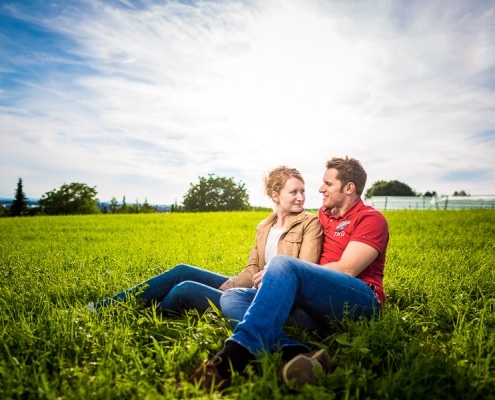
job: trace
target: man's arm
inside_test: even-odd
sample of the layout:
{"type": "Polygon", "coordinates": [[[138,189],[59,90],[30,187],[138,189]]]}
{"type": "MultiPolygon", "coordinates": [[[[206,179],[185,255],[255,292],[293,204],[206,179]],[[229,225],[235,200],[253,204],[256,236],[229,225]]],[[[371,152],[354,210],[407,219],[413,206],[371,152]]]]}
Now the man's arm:
{"type": "Polygon", "coordinates": [[[325,264],[323,266],[340,271],[349,275],[356,277],[367,267],[372,263],[379,254],[378,250],[371,246],[362,242],[354,241],[350,241],[344,251],[340,260],[336,262],[325,264]]]}

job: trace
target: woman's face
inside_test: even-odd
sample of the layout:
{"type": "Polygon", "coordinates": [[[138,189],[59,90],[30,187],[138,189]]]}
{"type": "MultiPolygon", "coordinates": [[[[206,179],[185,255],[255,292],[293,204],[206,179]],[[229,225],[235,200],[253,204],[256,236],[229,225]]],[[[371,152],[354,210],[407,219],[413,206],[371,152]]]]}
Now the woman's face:
{"type": "Polygon", "coordinates": [[[304,209],[305,195],[305,187],[303,182],[296,178],[291,177],[287,180],[285,184],[279,192],[281,193],[273,192],[272,196],[272,200],[276,203],[277,212],[288,213],[295,213],[300,212],[304,209]]]}

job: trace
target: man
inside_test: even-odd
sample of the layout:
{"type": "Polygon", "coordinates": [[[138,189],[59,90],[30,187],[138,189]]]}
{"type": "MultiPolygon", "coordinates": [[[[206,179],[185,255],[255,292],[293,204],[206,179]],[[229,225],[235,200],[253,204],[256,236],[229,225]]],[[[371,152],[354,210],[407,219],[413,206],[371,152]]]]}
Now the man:
{"type": "Polygon", "coordinates": [[[281,370],[282,379],[296,389],[307,383],[315,383],[319,371],[329,372],[330,358],[324,350],[308,353],[309,348],[288,338],[282,330],[289,317],[297,319],[302,327],[319,327],[323,329],[330,319],[337,319],[347,316],[353,318],[374,316],[381,308],[385,298],[382,284],[386,253],[389,237],[387,221],[380,212],[370,206],[366,206],[361,199],[366,182],[367,175],[359,160],[347,157],[330,159],[327,163],[322,185],[319,190],[323,197],[323,205],[318,215],[324,231],[322,250],[319,265],[283,255],[276,255],[265,269],[253,277],[253,284],[258,290],[230,289],[224,293],[221,300],[221,308],[225,315],[232,320],[238,319],[232,336],[228,338],[223,349],[212,359],[203,363],[188,380],[204,388],[228,386],[233,371],[242,372],[249,362],[266,352],[281,351],[285,363],[281,370]]]}

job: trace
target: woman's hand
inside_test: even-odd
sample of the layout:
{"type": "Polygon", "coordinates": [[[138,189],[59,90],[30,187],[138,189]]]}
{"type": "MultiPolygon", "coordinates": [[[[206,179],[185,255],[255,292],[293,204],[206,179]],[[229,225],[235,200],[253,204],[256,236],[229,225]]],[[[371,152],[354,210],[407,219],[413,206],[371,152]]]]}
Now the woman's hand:
{"type": "Polygon", "coordinates": [[[261,270],[253,275],[253,287],[256,289],[258,289],[260,285],[265,272],[265,270],[261,270]]]}

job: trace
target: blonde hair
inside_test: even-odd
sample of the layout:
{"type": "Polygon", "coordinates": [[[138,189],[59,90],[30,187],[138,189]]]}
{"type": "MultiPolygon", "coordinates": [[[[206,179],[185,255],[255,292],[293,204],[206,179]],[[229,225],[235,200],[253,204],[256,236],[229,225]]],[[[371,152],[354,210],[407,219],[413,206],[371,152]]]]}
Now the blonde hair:
{"type": "Polygon", "coordinates": [[[279,192],[284,186],[288,179],[293,178],[297,179],[304,183],[304,180],[301,174],[298,170],[294,168],[290,168],[286,166],[279,166],[270,171],[264,178],[264,189],[267,196],[271,198],[273,192],[281,193],[279,192]]]}

